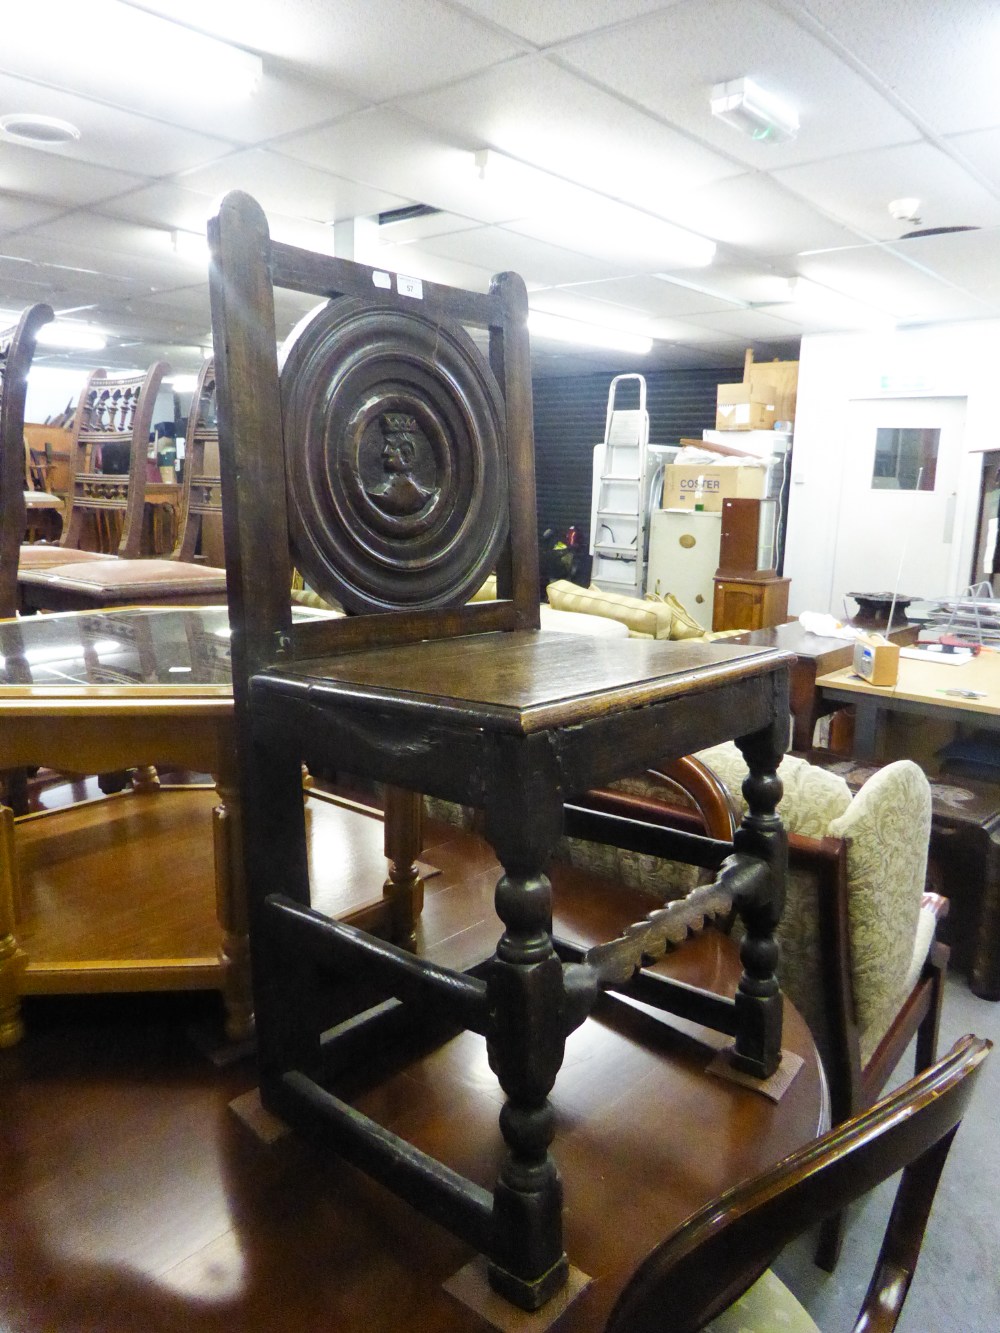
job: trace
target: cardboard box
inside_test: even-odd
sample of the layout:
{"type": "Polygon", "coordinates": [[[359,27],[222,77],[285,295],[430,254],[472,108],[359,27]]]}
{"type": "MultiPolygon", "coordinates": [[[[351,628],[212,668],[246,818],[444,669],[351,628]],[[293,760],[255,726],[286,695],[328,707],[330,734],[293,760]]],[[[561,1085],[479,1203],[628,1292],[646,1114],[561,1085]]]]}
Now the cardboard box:
{"type": "Polygon", "coordinates": [[[667,509],[685,508],[693,510],[697,499],[699,477],[703,478],[702,502],[706,512],[721,512],[723,498],[763,498],[767,470],[764,466],[742,465],[670,464],[664,468],[662,508],[667,509]]]}
{"type": "Polygon", "coordinates": [[[719,384],[717,392],[716,430],[772,430],[776,419],[775,392],[772,384],[756,376],[753,383],[719,384]]]}

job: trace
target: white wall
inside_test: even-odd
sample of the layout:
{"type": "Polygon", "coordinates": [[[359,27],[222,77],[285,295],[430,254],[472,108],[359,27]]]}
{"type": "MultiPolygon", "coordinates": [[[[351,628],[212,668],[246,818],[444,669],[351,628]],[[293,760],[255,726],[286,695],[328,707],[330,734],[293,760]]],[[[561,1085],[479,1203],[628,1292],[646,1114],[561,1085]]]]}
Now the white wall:
{"type": "MultiPolygon", "coordinates": [[[[848,437],[847,420],[853,399],[956,396],[966,399],[965,449],[970,455],[1000,446],[1000,321],[973,321],[957,324],[874,334],[807,335],[801,346],[784,574],[791,578],[789,609],[794,616],[803,610],[843,612],[831,604],[831,581],[841,503],[849,502],[841,496],[842,461],[848,437]]],[[[963,469],[956,516],[955,541],[971,551],[978,508],[979,459],[969,457],[963,469]]],[[[887,533],[884,540],[898,550],[903,533],[887,533]]]]}

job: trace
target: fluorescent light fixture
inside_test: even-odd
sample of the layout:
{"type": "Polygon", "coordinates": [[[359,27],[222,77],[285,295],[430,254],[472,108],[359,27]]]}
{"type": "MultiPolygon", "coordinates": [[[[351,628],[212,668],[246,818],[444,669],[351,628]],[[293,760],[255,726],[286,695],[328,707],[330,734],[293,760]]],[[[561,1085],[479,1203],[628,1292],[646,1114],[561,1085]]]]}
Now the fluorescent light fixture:
{"type": "Polygon", "coordinates": [[[86,350],[100,350],[106,347],[108,339],[105,332],[93,326],[71,321],[57,320],[43,326],[37,333],[37,344],[65,349],[86,350]]]}
{"type": "Polygon", "coordinates": [[[758,141],[785,142],[795,138],[799,128],[799,121],[797,109],[747,78],[741,78],[715,85],[712,90],[710,105],[713,115],[758,141]]]}
{"type": "Polygon", "coordinates": [[[531,311],[527,320],[529,332],[534,336],[582,345],[614,349],[640,355],[647,355],[652,349],[653,339],[647,336],[538,311],[531,311]]]}
{"type": "Polygon", "coordinates": [[[492,194],[492,211],[507,214],[513,230],[553,244],[645,270],[708,266],[715,257],[716,243],[665,219],[491,150],[481,150],[474,155],[475,165],[485,188],[492,194]]]}
{"type": "Polygon", "coordinates": [[[165,385],[169,386],[175,393],[193,393],[197,386],[198,374],[176,374],[164,380],[165,385]]]}
{"type": "Polygon", "coordinates": [[[219,103],[249,96],[261,82],[263,67],[260,56],[122,0],[35,0],[18,14],[18,39],[44,44],[47,53],[53,49],[53,59],[68,70],[82,65],[108,70],[118,96],[124,91],[142,95],[142,105],[180,97],[188,104],[219,103]]]}

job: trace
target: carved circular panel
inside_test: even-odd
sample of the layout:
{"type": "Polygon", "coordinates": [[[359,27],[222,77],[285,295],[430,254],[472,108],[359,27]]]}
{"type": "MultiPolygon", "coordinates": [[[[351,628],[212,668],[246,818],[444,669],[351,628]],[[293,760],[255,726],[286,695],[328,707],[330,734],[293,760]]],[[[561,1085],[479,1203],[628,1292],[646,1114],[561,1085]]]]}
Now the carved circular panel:
{"type": "Polygon", "coordinates": [[[356,611],[453,605],[464,601],[493,569],[508,530],[507,465],[503,401],[493,371],[464,330],[454,322],[428,319],[417,306],[412,311],[346,296],[330,302],[305,325],[288,352],[281,375],[290,529],[295,563],[312,588],[356,611]]]}

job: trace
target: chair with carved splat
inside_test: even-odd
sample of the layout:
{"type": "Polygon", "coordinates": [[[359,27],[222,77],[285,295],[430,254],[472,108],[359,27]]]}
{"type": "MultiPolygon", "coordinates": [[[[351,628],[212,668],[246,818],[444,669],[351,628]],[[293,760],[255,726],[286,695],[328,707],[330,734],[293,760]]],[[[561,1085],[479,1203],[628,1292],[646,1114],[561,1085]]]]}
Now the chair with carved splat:
{"type": "MultiPolygon", "coordinates": [[[[149,495],[146,479],[148,434],[158,387],[166,366],[157,362],[140,382],[137,377],[109,379],[103,372],[95,372],[82,396],[75,427],[75,471],[71,505],[60,547],[27,548],[22,552],[20,592],[25,609],[63,610],[94,609],[126,604],[222,604],[226,597],[225,570],[194,562],[193,551],[203,512],[219,512],[218,486],[207,496],[199,476],[197,490],[192,492],[192,476],[187,466],[179,494],[178,537],[170,557],[140,557],[144,505],[149,495]],[[90,517],[109,514],[124,517],[117,559],[76,549],[90,517]],[[128,473],[114,474],[96,471],[94,453],[99,447],[106,456],[113,450],[128,457],[128,473]]],[[[198,441],[212,434],[214,377],[211,358],[203,365],[192,407],[189,430],[198,441]]]]}
{"type": "MultiPolygon", "coordinates": [[[[762,1078],[780,1061],[781,998],[773,973],[784,864],[775,770],[787,732],[787,654],[728,645],[593,640],[540,630],[526,290],[516,274],[498,274],[487,295],[423,283],[271,241],[260,206],[239,192],[228,195],[209,227],[213,315],[244,856],[248,888],[261,1098],[268,1109],[327,1144],[486,1254],[492,1287],[522,1308],[540,1308],[567,1282],[560,1181],[549,1147],[555,1130],[549,1098],[569,1035],[609,987],[640,991],[670,1009],[675,988],[655,984],[642,966],[708,912],[734,900],[749,929],[742,950],[745,972],[734,1000],[702,1000],[700,1016],[735,1035],[735,1062],[762,1078]],[[458,972],[323,914],[310,904],[301,784],[302,762],[484,809],[485,832],[505,870],[496,888],[498,950],[472,972],[458,972]],[[565,799],[655,761],[733,735],[749,759],[749,811],[717,880],[651,915],[623,936],[564,961],[552,945],[546,860],[561,830],[565,799]],[[482,1034],[506,1102],[498,1118],[506,1154],[492,1193],[385,1130],[331,1091],[343,1071],[428,1019],[482,1034]],[[326,300],[277,364],[274,287],[313,293],[326,300]],[[292,624],[289,592],[293,564],[322,596],[348,608],[345,618],[292,624]],[[351,988],[384,1000],[330,1028],[331,1007],[351,988]],[[502,593],[496,602],[466,602],[496,565],[502,593]],[[486,333],[486,356],[466,330],[486,333]]],[[[382,929],[411,944],[419,925],[407,886],[389,883],[382,929]]],[[[694,838],[684,849],[710,865],[718,844],[694,838]]]]}
{"type": "Polygon", "coordinates": [[[28,375],[39,329],[52,320],[54,311],[48,305],[36,304],[24,310],[16,326],[0,332],[0,517],[0,616],[9,617],[16,613],[18,559],[26,528],[26,511],[24,487],[24,414],[28,375]]]}

